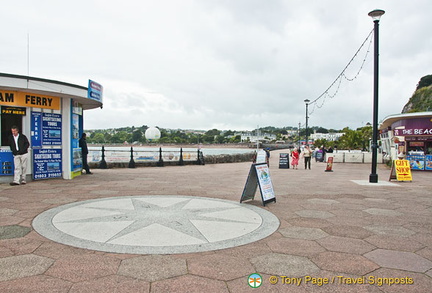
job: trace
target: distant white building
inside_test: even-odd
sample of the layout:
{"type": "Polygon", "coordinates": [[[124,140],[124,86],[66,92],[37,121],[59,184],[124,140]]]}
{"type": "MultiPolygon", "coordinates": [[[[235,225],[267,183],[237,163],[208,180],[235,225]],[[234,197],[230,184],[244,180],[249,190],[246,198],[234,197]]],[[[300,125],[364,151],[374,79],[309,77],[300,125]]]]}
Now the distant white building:
{"type": "Polygon", "coordinates": [[[337,140],[345,134],[343,133],[314,133],[310,135],[310,138],[314,140],[321,139],[325,139],[328,141],[335,141],[337,140]]]}
{"type": "Polygon", "coordinates": [[[245,133],[240,133],[235,135],[241,135],[241,142],[246,142],[269,141],[276,140],[276,135],[272,134],[265,133],[257,135],[251,132],[247,132],[245,133]]]}

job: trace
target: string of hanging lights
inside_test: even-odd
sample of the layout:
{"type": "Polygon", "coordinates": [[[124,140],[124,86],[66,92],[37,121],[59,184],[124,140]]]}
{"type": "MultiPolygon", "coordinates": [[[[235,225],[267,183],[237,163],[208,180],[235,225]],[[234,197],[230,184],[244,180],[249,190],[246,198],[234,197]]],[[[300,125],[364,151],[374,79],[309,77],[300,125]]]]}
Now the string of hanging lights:
{"type": "Polygon", "coordinates": [[[363,68],[369,54],[373,38],[371,38],[373,31],[373,29],[368,35],[354,55],[342,71],[337,77],[323,93],[314,100],[309,103],[309,106],[312,106],[309,112],[309,115],[313,113],[317,108],[321,108],[324,106],[326,98],[332,99],[338,94],[341,84],[344,79],[350,82],[354,81],[359,75],[363,68]],[[351,78],[348,77],[346,73],[347,69],[348,69],[364,47],[369,39],[368,47],[360,67],[356,74],[351,78]],[[334,91],[331,89],[335,87],[334,91]]]}

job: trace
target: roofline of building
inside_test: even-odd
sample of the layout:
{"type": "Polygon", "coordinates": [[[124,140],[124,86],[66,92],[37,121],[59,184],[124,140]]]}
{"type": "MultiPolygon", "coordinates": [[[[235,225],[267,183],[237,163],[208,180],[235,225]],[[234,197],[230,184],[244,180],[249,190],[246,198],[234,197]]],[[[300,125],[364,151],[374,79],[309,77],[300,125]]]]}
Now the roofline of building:
{"type": "Polygon", "coordinates": [[[87,91],[88,89],[87,87],[69,83],[55,80],[41,78],[29,76],[21,75],[10,74],[4,73],[0,73],[0,77],[5,77],[21,79],[28,80],[36,81],[45,82],[56,84],[73,87],[75,88],[82,89],[87,91]]]}
{"type": "Polygon", "coordinates": [[[386,129],[390,126],[395,122],[404,119],[410,119],[428,117],[432,117],[432,111],[427,111],[429,112],[417,112],[411,113],[393,114],[388,116],[384,118],[379,126],[379,130],[386,129]]]}

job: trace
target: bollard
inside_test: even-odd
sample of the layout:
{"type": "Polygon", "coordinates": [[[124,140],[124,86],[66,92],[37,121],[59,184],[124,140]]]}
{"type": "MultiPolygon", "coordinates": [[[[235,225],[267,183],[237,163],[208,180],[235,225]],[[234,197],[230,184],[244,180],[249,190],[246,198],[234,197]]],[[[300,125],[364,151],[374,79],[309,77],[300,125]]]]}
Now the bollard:
{"type": "Polygon", "coordinates": [[[135,168],[135,163],[133,157],[133,147],[131,147],[130,153],[131,151],[130,161],[128,167],[131,168],[135,168]]]}
{"type": "Polygon", "coordinates": [[[157,166],[159,167],[163,167],[164,165],[163,159],[162,156],[162,150],[160,146],[159,153],[159,161],[157,162],[157,166]]]}
{"type": "Polygon", "coordinates": [[[184,165],[183,156],[183,152],[181,147],[180,152],[180,156],[178,165],[183,166],[184,165]]]}
{"type": "Polygon", "coordinates": [[[102,158],[100,162],[99,167],[101,169],[107,169],[107,164],[105,160],[105,150],[103,145],[102,147],[102,158]]]}

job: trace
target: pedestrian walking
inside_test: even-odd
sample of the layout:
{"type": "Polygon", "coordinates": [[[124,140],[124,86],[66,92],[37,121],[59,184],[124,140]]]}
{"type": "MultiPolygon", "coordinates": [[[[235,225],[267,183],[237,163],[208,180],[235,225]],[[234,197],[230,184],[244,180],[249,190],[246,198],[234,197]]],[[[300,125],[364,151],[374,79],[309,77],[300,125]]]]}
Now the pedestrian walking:
{"type": "Polygon", "coordinates": [[[15,185],[26,184],[27,163],[28,159],[28,148],[31,146],[25,134],[19,133],[20,129],[16,126],[11,126],[11,134],[8,138],[8,143],[13,154],[14,160],[14,180],[9,184],[13,186],[15,185]]]}
{"type": "Polygon", "coordinates": [[[305,169],[311,169],[311,162],[312,152],[309,146],[307,144],[304,149],[303,154],[305,169]]]}
{"type": "Polygon", "coordinates": [[[294,148],[294,149],[291,153],[291,159],[292,157],[291,164],[293,169],[298,169],[298,167],[299,159],[300,155],[297,149],[298,148],[294,148]]]}

